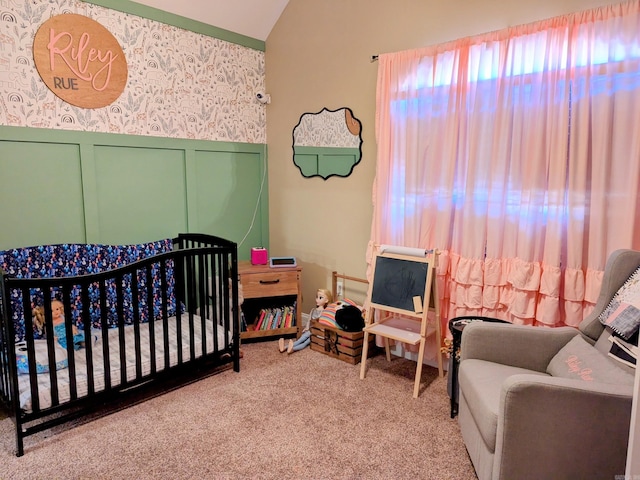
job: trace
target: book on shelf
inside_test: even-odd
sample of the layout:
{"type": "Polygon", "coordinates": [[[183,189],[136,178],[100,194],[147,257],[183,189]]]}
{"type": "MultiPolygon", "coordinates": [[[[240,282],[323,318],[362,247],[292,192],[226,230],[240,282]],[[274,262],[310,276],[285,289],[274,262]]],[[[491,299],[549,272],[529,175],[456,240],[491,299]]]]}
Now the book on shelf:
{"type": "Polygon", "coordinates": [[[297,302],[294,302],[291,308],[290,322],[289,323],[288,328],[294,327],[297,326],[297,319],[296,315],[297,307],[297,302]]]}
{"type": "Polygon", "coordinates": [[[259,313],[259,316],[256,322],[255,323],[255,330],[260,330],[261,328],[261,326],[264,320],[265,314],[265,310],[261,310],[259,313]]]}
{"type": "Polygon", "coordinates": [[[264,309],[264,317],[262,322],[260,326],[260,330],[267,330],[269,327],[272,318],[272,314],[271,309],[264,309]]]}
{"type": "Polygon", "coordinates": [[[274,314],[271,326],[272,329],[278,328],[279,324],[279,320],[281,316],[282,312],[282,310],[281,309],[277,309],[274,314]]]}
{"type": "Polygon", "coordinates": [[[276,329],[290,328],[296,326],[295,311],[296,307],[295,302],[292,306],[287,306],[268,308],[262,308],[256,315],[253,325],[248,327],[249,328],[256,331],[262,331],[276,329]]]}
{"type": "Polygon", "coordinates": [[[284,328],[291,328],[294,314],[294,312],[293,308],[292,308],[288,310],[285,320],[284,324],[284,328]]]}
{"type": "Polygon", "coordinates": [[[269,330],[273,328],[273,324],[274,318],[276,314],[276,310],[274,309],[270,309],[267,316],[267,320],[265,323],[265,330],[269,330]]]}

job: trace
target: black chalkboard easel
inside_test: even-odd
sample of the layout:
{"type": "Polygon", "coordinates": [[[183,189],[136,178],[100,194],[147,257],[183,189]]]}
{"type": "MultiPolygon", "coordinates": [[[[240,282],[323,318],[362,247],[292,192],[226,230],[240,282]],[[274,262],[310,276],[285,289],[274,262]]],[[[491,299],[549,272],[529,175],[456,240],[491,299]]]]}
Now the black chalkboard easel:
{"type": "Polygon", "coordinates": [[[415,256],[383,252],[375,256],[373,266],[373,277],[369,287],[368,298],[368,309],[365,321],[361,371],[360,378],[365,378],[368,336],[372,334],[383,338],[387,357],[390,362],[390,352],[389,339],[411,345],[419,345],[413,397],[418,397],[420,380],[426,340],[428,336],[434,335],[439,374],[443,377],[443,363],[440,349],[442,341],[439,306],[435,277],[437,252],[431,251],[422,256],[415,256]],[[429,334],[428,327],[428,314],[431,310],[435,315],[434,327],[429,334]]]}
{"type": "Polygon", "coordinates": [[[374,271],[370,292],[370,305],[375,308],[412,316],[422,317],[424,311],[425,297],[430,308],[435,307],[433,291],[433,280],[432,275],[434,259],[432,255],[424,257],[414,257],[398,254],[385,253],[375,256],[374,271]]]}

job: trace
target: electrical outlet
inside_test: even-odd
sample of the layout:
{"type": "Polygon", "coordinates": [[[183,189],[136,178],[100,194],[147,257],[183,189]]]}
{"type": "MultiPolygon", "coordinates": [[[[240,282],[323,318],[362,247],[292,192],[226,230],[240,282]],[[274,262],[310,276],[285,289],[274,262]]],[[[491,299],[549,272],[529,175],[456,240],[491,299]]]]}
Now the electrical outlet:
{"type": "Polygon", "coordinates": [[[343,294],[343,282],[342,280],[338,280],[336,286],[337,291],[336,294],[338,296],[342,296],[343,294]]]}

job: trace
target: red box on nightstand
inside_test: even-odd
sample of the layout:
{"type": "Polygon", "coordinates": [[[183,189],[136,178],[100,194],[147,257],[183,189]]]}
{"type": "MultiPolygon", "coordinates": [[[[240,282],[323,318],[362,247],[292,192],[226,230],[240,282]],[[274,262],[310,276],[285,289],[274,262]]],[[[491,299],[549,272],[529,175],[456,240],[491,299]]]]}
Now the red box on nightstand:
{"type": "Polygon", "coordinates": [[[266,265],[268,262],[268,254],[266,249],[262,247],[253,247],[251,250],[251,265],[266,265]]]}

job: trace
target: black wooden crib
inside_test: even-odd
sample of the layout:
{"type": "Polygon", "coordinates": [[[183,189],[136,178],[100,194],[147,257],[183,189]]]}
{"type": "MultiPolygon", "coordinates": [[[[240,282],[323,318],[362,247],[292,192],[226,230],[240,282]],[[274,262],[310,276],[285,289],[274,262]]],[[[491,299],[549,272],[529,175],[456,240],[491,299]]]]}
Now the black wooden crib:
{"type": "Polygon", "coordinates": [[[127,399],[148,398],[149,394],[209,375],[225,367],[240,369],[237,245],[233,242],[205,234],[182,234],[166,241],[168,246],[160,253],[142,244],[128,248],[93,244],[89,260],[79,253],[85,250],[64,246],[63,253],[40,260],[38,254],[51,246],[6,252],[4,267],[12,271],[0,271],[0,400],[14,421],[16,430],[16,455],[23,455],[25,437],[127,399]],[[79,265],[86,274],[70,276],[79,265]],[[122,252],[139,260],[127,263],[122,252]]]}

